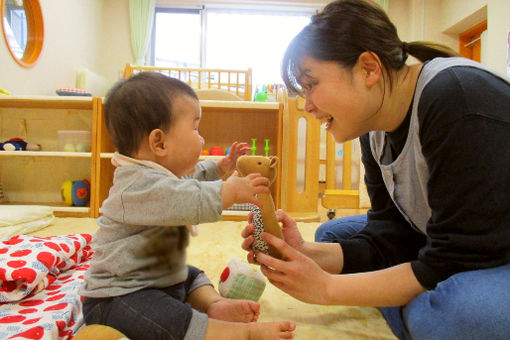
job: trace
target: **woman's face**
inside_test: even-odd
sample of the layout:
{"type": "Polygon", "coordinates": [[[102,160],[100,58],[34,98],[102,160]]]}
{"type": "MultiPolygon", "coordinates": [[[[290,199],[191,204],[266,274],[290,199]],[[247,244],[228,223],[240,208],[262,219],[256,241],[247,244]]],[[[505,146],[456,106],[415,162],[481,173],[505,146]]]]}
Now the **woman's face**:
{"type": "Polygon", "coordinates": [[[305,110],[313,115],[324,123],[328,132],[332,134],[336,142],[341,143],[358,137],[371,130],[371,118],[377,111],[380,104],[380,96],[377,104],[365,82],[362,69],[357,64],[350,70],[342,67],[336,62],[319,60],[306,56],[301,59],[301,73],[298,80],[305,93],[305,110]]]}

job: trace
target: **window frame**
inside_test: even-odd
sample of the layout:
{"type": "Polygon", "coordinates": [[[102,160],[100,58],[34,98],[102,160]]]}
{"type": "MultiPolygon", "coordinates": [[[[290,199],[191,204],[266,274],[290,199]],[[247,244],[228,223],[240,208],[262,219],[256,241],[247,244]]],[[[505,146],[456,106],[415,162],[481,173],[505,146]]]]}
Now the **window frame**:
{"type": "Polygon", "coordinates": [[[200,62],[200,68],[204,68],[207,63],[207,53],[206,49],[207,43],[207,11],[210,10],[214,11],[218,10],[246,12],[251,11],[260,13],[265,12],[275,12],[309,15],[311,16],[316,13],[323,4],[318,3],[315,8],[310,7],[284,8],[280,6],[258,6],[254,7],[244,6],[223,6],[203,5],[199,7],[180,7],[168,6],[164,4],[156,4],[151,35],[150,54],[149,58],[151,66],[155,66],[155,49],[156,19],[157,13],[198,13],[200,16],[200,21],[201,25],[200,30],[201,34],[200,41],[200,54],[199,58],[200,62]]]}

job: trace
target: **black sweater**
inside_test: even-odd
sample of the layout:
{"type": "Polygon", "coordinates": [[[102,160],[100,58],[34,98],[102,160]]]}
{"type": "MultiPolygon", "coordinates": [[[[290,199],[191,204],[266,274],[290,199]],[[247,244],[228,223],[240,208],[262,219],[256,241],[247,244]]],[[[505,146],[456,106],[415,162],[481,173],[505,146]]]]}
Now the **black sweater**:
{"type": "MultiPolygon", "coordinates": [[[[493,267],[510,262],[510,84],[482,70],[464,66],[456,66],[442,71],[427,85],[422,94],[418,108],[420,131],[419,137],[430,175],[427,187],[429,204],[432,211],[425,235],[408,224],[393,203],[382,180],[380,168],[372,156],[368,135],[360,137],[366,184],[372,207],[368,212],[368,224],[359,234],[350,239],[341,242],[344,255],[343,273],[361,272],[385,268],[404,262],[410,262],[417,279],[426,289],[432,289],[439,282],[458,272],[493,267]]],[[[395,158],[401,152],[408,134],[410,110],[407,117],[398,129],[387,135],[395,158]]]]}

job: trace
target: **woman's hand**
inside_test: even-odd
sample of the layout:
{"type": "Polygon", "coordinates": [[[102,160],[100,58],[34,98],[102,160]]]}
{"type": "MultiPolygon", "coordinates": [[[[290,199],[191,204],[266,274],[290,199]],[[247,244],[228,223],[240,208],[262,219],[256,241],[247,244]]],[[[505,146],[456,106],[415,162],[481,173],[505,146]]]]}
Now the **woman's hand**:
{"type": "Polygon", "coordinates": [[[283,260],[280,260],[257,251],[256,258],[257,263],[261,264],[261,270],[271,283],[283,291],[297,299],[307,303],[324,304],[330,304],[331,302],[328,295],[330,283],[332,279],[332,275],[322,270],[316,262],[302,253],[286,242],[268,233],[265,232],[260,235],[264,241],[278,249],[283,256],[283,260]]]}
{"type": "MultiPolygon", "coordinates": [[[[302,237],[298,229],[295,221],[282,210],[278,210],[276,213],[278,221],[282,223],[282,232],[285,240],[289,245],[297,250],[297,251],[302,252],[305,250],[305,242],[302,237]]],[[[257,262],[254,257],[254,252],[252,248],[252,244],[254,240],[253,234],[254,230],[254,226],[252,223],[253,214],[249,213],[248,218],[249,224],[244,228],[241,234],[245,239],[242,244],[242,248],[248,252],[247,259],[249,263],[257,264],[257,262]]]]}

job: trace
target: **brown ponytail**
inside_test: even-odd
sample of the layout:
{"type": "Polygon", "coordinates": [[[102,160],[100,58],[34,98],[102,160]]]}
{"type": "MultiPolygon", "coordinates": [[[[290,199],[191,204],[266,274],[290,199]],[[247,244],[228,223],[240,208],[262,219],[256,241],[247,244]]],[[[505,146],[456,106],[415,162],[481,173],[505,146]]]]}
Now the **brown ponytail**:
{"type": "Polygon", "coordinates": [[[422,62],[433,59],[437,57],[451,57],[458,56],[458,53],[452,49],[444,45],[432,42],[424,41],[415,41],[413,42],[404,43],[407,47],[407,54],[411,55],[422,62]]]}

